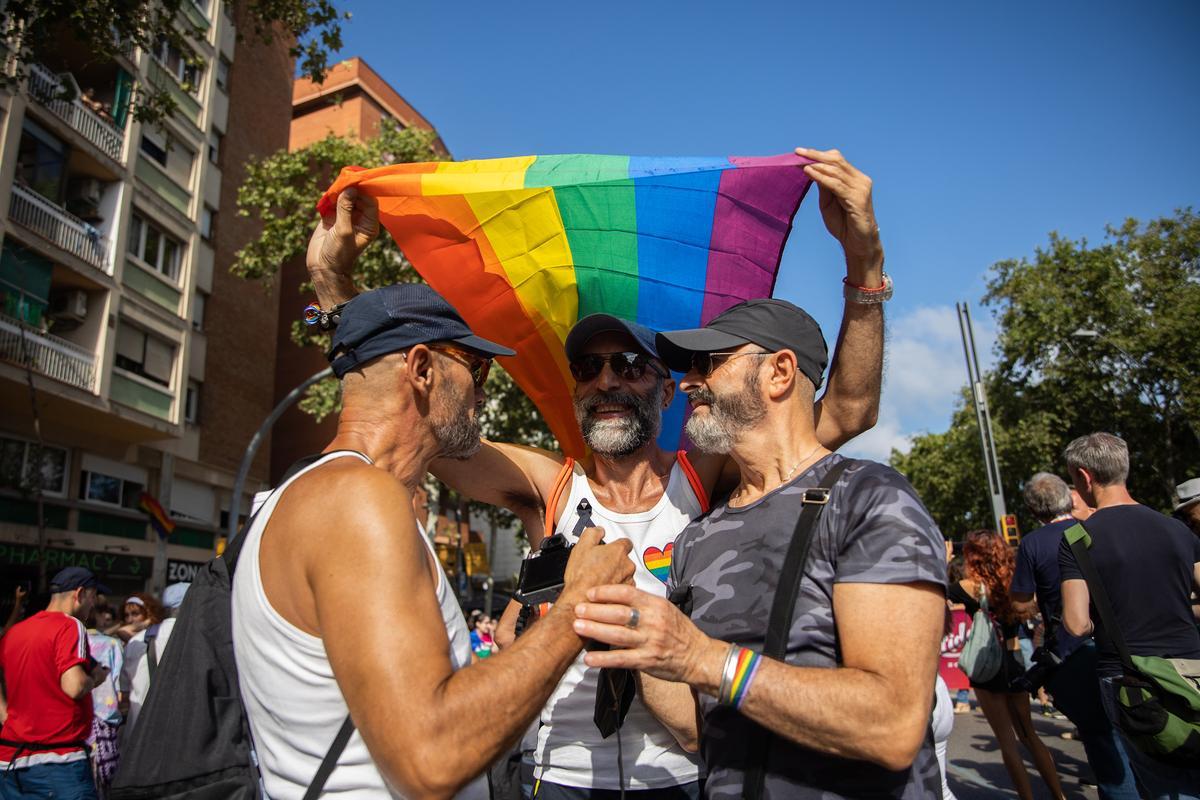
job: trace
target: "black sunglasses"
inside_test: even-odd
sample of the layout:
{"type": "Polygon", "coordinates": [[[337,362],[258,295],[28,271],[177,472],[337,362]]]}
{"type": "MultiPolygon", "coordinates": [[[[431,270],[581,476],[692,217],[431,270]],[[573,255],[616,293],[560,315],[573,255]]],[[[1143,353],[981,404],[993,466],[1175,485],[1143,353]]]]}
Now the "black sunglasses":
{"type": "Polygon", "coordinates": [[[763,351],[739,352],[697,352],[692,355],[691,366],[701,376],[707,378],[716,370],[730,359],[743,356],[761,356],[772,355],[772,353],[763,351]]]}
{"type": "Polygon", "coordinates": [[[648,368],[664,379],[668,374],[653,361],[651,357],[643,353],[635,352],[615,352],[607,353],[587,354],[571,360],[569,366],[573,377],[579,382],[590,382],[599,376],[605,364],[608,364],[614,373],[623,380],[634,381],[642,379],[648,368]]]}

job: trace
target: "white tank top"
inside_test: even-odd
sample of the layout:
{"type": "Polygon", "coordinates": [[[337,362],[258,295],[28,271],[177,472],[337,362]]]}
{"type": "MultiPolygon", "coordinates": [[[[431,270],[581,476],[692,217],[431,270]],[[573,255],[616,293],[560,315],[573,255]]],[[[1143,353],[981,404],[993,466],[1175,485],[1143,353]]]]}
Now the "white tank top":
{"type": "MultiPolygon", "coordinates": [[[[604,740],[593,722],[598,670],[585,666],[582,654],[568,669],[544,708],[535,760],[537,777],[550,783],[599,789],[620,789],[617,738],[621,740],[626,789],[655,789],[697,781],[701,774],[699,758],[682,751],[666,728],[651,715],[639,698],[635,697],[620,731],[604,740]]],[[[625,514],[609,511],[598,502],[581,467],[575,466],[570,492],[559,506],[564,512],[555,530],[576,542],[582,499],[590,503],[591,525],[604,528],[606,542],[625,537],[633,542],[631,557],[636,563],[635,582],[638,589],[665,596],[673,542],[687,524],[707,510],[692,487],[682,461],[677,459],[660,502],[647,511],[625,514]]]]}
{"type": "MultiPolygon", "coordinates": [[[[273,800],[301,800],[349,710],[334,678],[322,640],[290,624],[271,606],[263,588],[259,559],[261,535],[286,488],[299,476],[338,457],[358,457],[371,464],[366,456],[349,450],[327,454],[288,480],[265,501],[249,530],[234,576],[232,597],[234,646],[242,698],[248,717],[267,796],[273,800]]],[[[365,798],[399,798],[404,796],[384,782],[359,733],[355,730],[326,784],[322,796],[365,798]]],[[[436,594],[450,642],[449,657],[455,670],[470,664],[470,637],[459,605],[439,567],[436,594]]],[[[486,779],[481,776],[465,788],[457,797],[484,800],[488,797],[486,779]]],[[[432,555],[433,550],[418,522],[419,535],[432,555]]]]}

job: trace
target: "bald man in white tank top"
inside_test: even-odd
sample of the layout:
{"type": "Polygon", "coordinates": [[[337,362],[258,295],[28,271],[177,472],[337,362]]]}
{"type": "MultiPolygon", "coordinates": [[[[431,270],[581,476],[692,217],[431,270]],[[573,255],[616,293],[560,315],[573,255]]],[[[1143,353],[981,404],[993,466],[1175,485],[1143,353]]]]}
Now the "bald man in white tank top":
{"type": "Polygon", "coordinates": [[[554,684],[581,652],[583,642],[573,633],[571,608],[594,586],[631,578],[630,543],[601,544],[598,529],[585,532],[568,563],[561,608],[519,643],[493,658],[471,666],[466,628],[445,576],[414,516],[411,493],[435,457],[466,457],[479,447],[476,413],[492,355],[512,352],[474,335],[453,309],[426,285],[395,285],[361,295],[344,309],[329,352],[335,373],[343,380],[343,406],[336,435],[323,457],[283,485],[263,505],[250,528],[233,589],[234,642],[242,693],[268,797],[300,800],[347,714],[357,728],[325,785],[323,795],[352,798],[487,798],[483,772],[521,736],[549,696],[554,684]]]}
{"type": "MultiPolygon", "coordinates": [[[[630,541],[637,586],[663,593],[674,540],[690,520],[706,512],[709,500],[738,485],[737,465],[725,457],[662,450],[656,443],[664,410],[672,400],[676,385],[655,352],[654,331],[615,317],[594,314],[579,321],[566,340],[566,355],[574,375],[576,412],[591,455],[577,462],[560,454],[517,445],[488,442],[471,459],[434,461],[432,473],[465,497],[507,508],[520,518],[534,550],[546,536],[558,531],[574,541],[580,524],[579,501],[588,500],[590,523],[604,527],[607,541],[630,541]]],[[[606,792],[622,790],[643,800],[673,800],[698,796],[701,770],[689,720],[652,719],[641,698],[657,690],[653,678],[642,680],[619,735],[604,737],[592,720],[598,671],[586,668],[581,655],[552,695],[543,714],[536,761],[538,799],[607,797],[606,792]]],[[[852,289],[869,289],[877,300],[884,288],[883,252],[873,211],[871,181],[836,151],[797,150],[815,163],[802,168],[819,185],[821,211],[829,231],[842,245],[846,262],[847,305],[825,393],[814,408],[817,438],[832,450],[875,424],[882,372],[883,316],[880,302],[867,302],[852,289]]],[[[336,218],[322,222],[310,243],[308,267],[323,308],[345,301],[356,294],[352,278],[355,257],[379,231],[376,202],[348,191],[340,195],[336,218]]],[[[518,605],[511,604],[496,635],[501,644],[511,643],[518,605]]]]}

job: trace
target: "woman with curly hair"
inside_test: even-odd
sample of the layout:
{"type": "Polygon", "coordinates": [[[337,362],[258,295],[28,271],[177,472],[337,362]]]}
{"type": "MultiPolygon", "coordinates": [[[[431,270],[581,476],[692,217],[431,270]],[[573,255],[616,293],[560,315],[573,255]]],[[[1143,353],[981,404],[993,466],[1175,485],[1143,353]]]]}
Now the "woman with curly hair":
{"type": "Polygon", "coordinates": [[[1023,665],[1017,656],[1020,647],[1017,636],[1021,619],[1008,594],[1015,563],[1013,550],[1001,536],[990,530],[976,530],[965,535],[963,550],[965,573],[962,579],[950,584],[947,597],[952,602],[965,604],[968,614],[975,615],[985,595],[989,614],[1000,628],[1004,641],[1004,655],[999,673],[984,683],[970,682],[978,703],[997,739],[1005,767],[1021,800],[1033,800],[1031,781],[1017,747],[1018,741],[1024,746],[1054,799],[1061,800],[1064,796],[1051,753],[1037,736],[1031,717],[1029,694],[1011,686],[1011,681],[1024,673],[1023,665]]]}

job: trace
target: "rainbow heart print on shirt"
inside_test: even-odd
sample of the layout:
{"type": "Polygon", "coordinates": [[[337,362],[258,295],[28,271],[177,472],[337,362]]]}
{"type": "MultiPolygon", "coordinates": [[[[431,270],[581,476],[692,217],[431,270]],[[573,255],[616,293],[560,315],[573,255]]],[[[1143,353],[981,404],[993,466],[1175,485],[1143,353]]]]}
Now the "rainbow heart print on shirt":
{"type": "Polygon", "coordinates": [[[647,569],[659,580],[665,584],[668,580],[672,559],[673,543],[667,543],[665,550],[661,550],[657,547],[653,546],[646,548],[643,554],[643,562],[647,569]]]}

